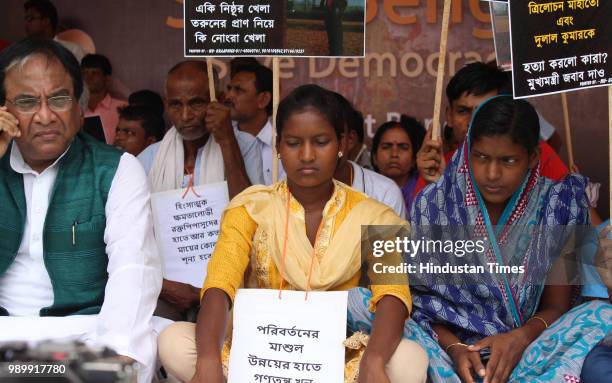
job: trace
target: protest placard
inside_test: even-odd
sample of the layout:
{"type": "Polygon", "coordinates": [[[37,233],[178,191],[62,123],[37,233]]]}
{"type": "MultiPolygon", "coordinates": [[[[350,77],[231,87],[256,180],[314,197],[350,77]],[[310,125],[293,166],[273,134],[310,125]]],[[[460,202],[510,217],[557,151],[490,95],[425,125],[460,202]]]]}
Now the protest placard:
{"type": "Polygon", "coordinates": [[[303,0],[286,1],[266,0],[255,2],[248,0],[220,1],[184,0],[184,55],[188,57],[219,56],[340,56],[363,57],[365,53],[365,0],[319,0],[315,2],[303,0]]]}
{"type": "Polygon", "coordinates": [[[612,25],[609,18],[612,13],[612,2],[603,0],[563,0],[541,1],[510,1],[510,21],[514,98],[522,98],[612,84],[612,63],[610,37],[612,33],[612,25]]]}
{"type": "Polygon", "coordinates": [[[151,199],[156,240],[163,262],[164,279],[190,284],[201,289],[206,275],[206,268],[218,238],[222,213],[229,202],[227,182],[221,182],[191,187],[186,194],[183,189],[162,192],[152,194],[151,199]]]}
{"type": "Polygon", "coordinates": [[[345,354],[343,342],[346,337],[347,303],[348,292],[309,292],[306,301],[304,292],[292,291],[283,291],[281,300],[278,290],[242,289],[237,292],[234,304],[234,315],[232,343],[229,366],[229,383],[259,382],[308,383],[336,383],[344,381],[344,366],[345,354]]]}

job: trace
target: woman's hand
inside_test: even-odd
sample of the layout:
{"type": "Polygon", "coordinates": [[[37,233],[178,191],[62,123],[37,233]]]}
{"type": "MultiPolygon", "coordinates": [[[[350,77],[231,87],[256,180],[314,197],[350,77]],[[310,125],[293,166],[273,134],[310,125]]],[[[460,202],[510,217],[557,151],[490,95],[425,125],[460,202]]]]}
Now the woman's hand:
{"type": "Polygon", "coordinates": [[[457,345],[451,347],[447,352],[453,361],[455,370],[459,376],[463,383],[473,383],[475,382],[473,378],[474,374],[484,378],[485,374],[485,368],[481,360],[479,352],[471,351],[466,346],[457,344],[457,345]]]}
{"type": "Polygon", "coordinates": [[[521,328],[509,332],[487,337],[468,347],[468,351],[480,352],[481,349],[490,348],[490,357],[486,367],[484,383],[505,383],[520,360],[524,351],[530,343],[529,338],[521,328]]]}
{"type": "Polygon", "coordinates": [[[377,357],[368,353],[366,349],[366,351],[361,359],[359,372],[358,383],[390,383],[390,381],[386,374],[385,369],[385,363],[382,357],[377,357]]]}

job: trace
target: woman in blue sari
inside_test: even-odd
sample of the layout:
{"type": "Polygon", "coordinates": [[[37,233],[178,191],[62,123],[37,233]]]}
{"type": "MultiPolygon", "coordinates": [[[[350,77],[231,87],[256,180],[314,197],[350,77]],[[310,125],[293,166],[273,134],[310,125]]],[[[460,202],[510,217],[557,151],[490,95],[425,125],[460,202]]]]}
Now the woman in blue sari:
{"type": "MultiPolygon", "coordinates": [[[[582,365],[587,354],[612,328],[612,305],[602,302],[592,302],[572,308],[572,293],[574,289],[567,281],[553,285],[549,277],[561,275],[554,270],[560,263],[561,254],[574,249],[575,233],[572,229],[590,224],[584,178],[573,174],[556,183],[538,175],[538,158],[539,122],[535,110],[525,101],[513,100],[511,96],[496,96],[482,104],[474,115],[466,141],[454,156],[441,179],[425,188],[416,198],[411,213],[413,237],[420,238],[419,231],[431,225],[461,228],[480,238],[490,238],[485,251],[465,259],[474,265],[492,263],[504,266],[520,266],[523,272],[507,273],[462,274],[459,282],[449,282],[454,276],[437,274],[421,275],[422,282],[411,281],[414,309],[413,317],[406,323],[404,336],[420,343],[428,352],[430,359],[428,374],[431,382],[578,382],[582,365]]],[[[371,321],[370,315],[363,308],[368,296],[350,295],[349,313],[352,328],[368,332],[371,321]]]]}

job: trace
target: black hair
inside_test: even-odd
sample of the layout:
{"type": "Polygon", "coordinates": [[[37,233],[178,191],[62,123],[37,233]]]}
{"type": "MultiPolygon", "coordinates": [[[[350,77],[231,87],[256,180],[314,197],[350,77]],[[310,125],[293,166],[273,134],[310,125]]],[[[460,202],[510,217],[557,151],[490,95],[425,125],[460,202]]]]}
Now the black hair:
{"type": "MultiPolygon", "coordinates": [[[[413,117],[401,114],[400,121],[389,121],[383,124],[377,129],[372,142],[371,157],[375,158],[376,153],[383,135],[387,131],[394,128],[400,128],[407,134],[410,139],[412,147],[413,161],[416,165],[416,155],[422,144],[426,133],[424,126],[417,120],[413,117]]],[[[373,161],[372,163],[374,170],[378,172],[379,170],[373,161]]],[[[413,171],[417,168],[415,167],[413,171]]]]}
{"type": "Polygon", "coordinates": [[[509,95],[504,95],[493,98],[482,104],[474,116],[470,132],[470,138],[471,142],[476,142],[484,136],[510,135],[513,143],[523,146],[530,155],[538,149],[540,139],[539,132],[540,131],[539,120],[537,113],[531,104],[523,100],[515,100],[509,95]]]}
{"type": "Polygon", "coordinates": [[[336,97],[341,107],[342,112],[342,116],[345,122],[346,126],[348,132],[355,131],[358,137],[360,143],[363,143],[364,137],[364,131],[363,127],[364,121],[363,116],[361,112],[357,111],[348,99],[341,94],[337,92],[332,92],[336,97]]]}
{"type": "Polygon", "coordinates": [[[5,80],[8,68],[31,56],[39,54],[45,56],[49,61],[56,60],[60,63],[72,79],[74,96],[77,101],[80,97],[83,90],[83,82],[80,67],[78,62],[74,55],[67,49],[60,44],[52,40],[36,38],[27,38],[11,45],[0,53],[0,104],[4,105],[6,98],[5,80]]]}
{"type": "Polygon", "coordinates": [[[257,93],[268,92],[270,93],[270,101],[266,107],[266,111],[268,115],[272,115],[272,109],[273,75],[272,71],[268,68],[262,65],[258,64],[251,64],[249,65],[241,65],[236,67],[232,69],[231,77],[233,77],[237,74],[242,72],[251,73],[255,76],[255,85],[257,93]]]}
{"type": "Polygon", "coordinates": [[[131,93],[128,98],[128,103],[131,105],[145,105],[152,109],[161,116],[163,116],[164,110],[164,103],[162,97],[157,93],[151,90],[146,89],[131,93]]]}
{"type": "Polygon", "coordinates": [[[283,128],[286,122],[293,114],[310,110],[314,110],[322,115],[333,126],[338,139],[343,135],[345,130],[341,107],[334,93],[319,86],[312,84],[297,87],[279,103],[276,120],[277,140],[280,140],[283,128]]]}
{"type": "Polygon", "coordinates": [[[154,136],[157,141],[161,141],[165,133],[165,124],[162,116],[149,106],[141,104],[131,104],[118,108],[119,118],[129,121],[136,121],[140,122],[145,132],[146,137],[154,136]]]}
{"type": "Polygon", "coordinates": [[[237,68],[244,66],[261,65],[257,59],[253,57],[243,56],[238,56],[240,57],[235,57],[231,60],[230,61],[230,78],[234,76],[236,72],[237,68]]]}
{"type": "Polygon", "coordinates": [[[359,111],[353,108],[353,110],[348,121],[348,127],[349,131],[353,131],[357,133],[359,143],[363,143],[365,138],[364,125],[364,119],[363,114],[359,111]]]}
{"type": "Polygon", "coordinates": [[[58,25],[58,14],[56,8],[51,1],[47,0],[29,0],[24,3],[24,10],[27,11],[32,8],[36,9],[40,13],[43,18],[49,18],[51,26],[54,32],[57,31],[58,25]]]}
{"type": "Polygon", "coordinates": [[[466,65],[457,72],[450,80],[446,88],[446,93],[449,103],[458,99],[465,93],[477,96],[480,96],[493,91],[499,93],[508,88],[508,76],[502,71],[494,65],[489,65],[482,62],[475,62],[466,65]]]}
{"type": "Polygon", "coordinates": [[[106,56],[99,54],[88,54],[83,57],[81,64],[81,69],[90,68],[96,68],[101,70],[104,75],[108,76],[112,75],[112,68],[111,64],[109,60],[106,56]]]}
{"type": "Polygon", "coordinates": [[[347,133],[350,132],[350,128],[348,124],[354,109],[350,101],[341,94],[337,92],[330,91],[336,98],[340,107],[341,116],[344,124],[344,128],[346,129],[347,133]]]}

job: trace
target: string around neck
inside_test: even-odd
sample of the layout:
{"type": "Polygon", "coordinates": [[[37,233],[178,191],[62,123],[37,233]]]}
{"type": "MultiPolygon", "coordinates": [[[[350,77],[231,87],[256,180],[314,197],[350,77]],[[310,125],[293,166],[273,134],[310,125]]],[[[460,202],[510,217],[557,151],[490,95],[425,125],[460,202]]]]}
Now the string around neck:
{"type": "Polygon", "coordinates": [[[184,199],[190,190],[191,190],[193,194],[199,198],[201,198],[201,197],[196,191],[194,187],[194,174],[193,172],[188,174],[189,178],[188,185],[184,192],[182,196],[182,199],[184,199]]]}
{"type": "MultiPolygon", "coordinates": [[[[290,212],[290,207],[291,193],[287,184],[287,197],[286,210],[285,223],[283,245],[283,249],[280,268],[280,277],[281,279],[279,289],[279,299],[282,299],[282,293],[284,286],[284,276],[286,257],[286,249],[288,237],[288,228],[290,212]]],[[[317,230],[313,246],[313,250],[310,263],[305,294],[305,300],[307,300],[309,292],[311,289],[311,280],[315,257],[316,259],[316,246],[318,242],[320,232],[323,221],[321,221],[317,230]]]]}

